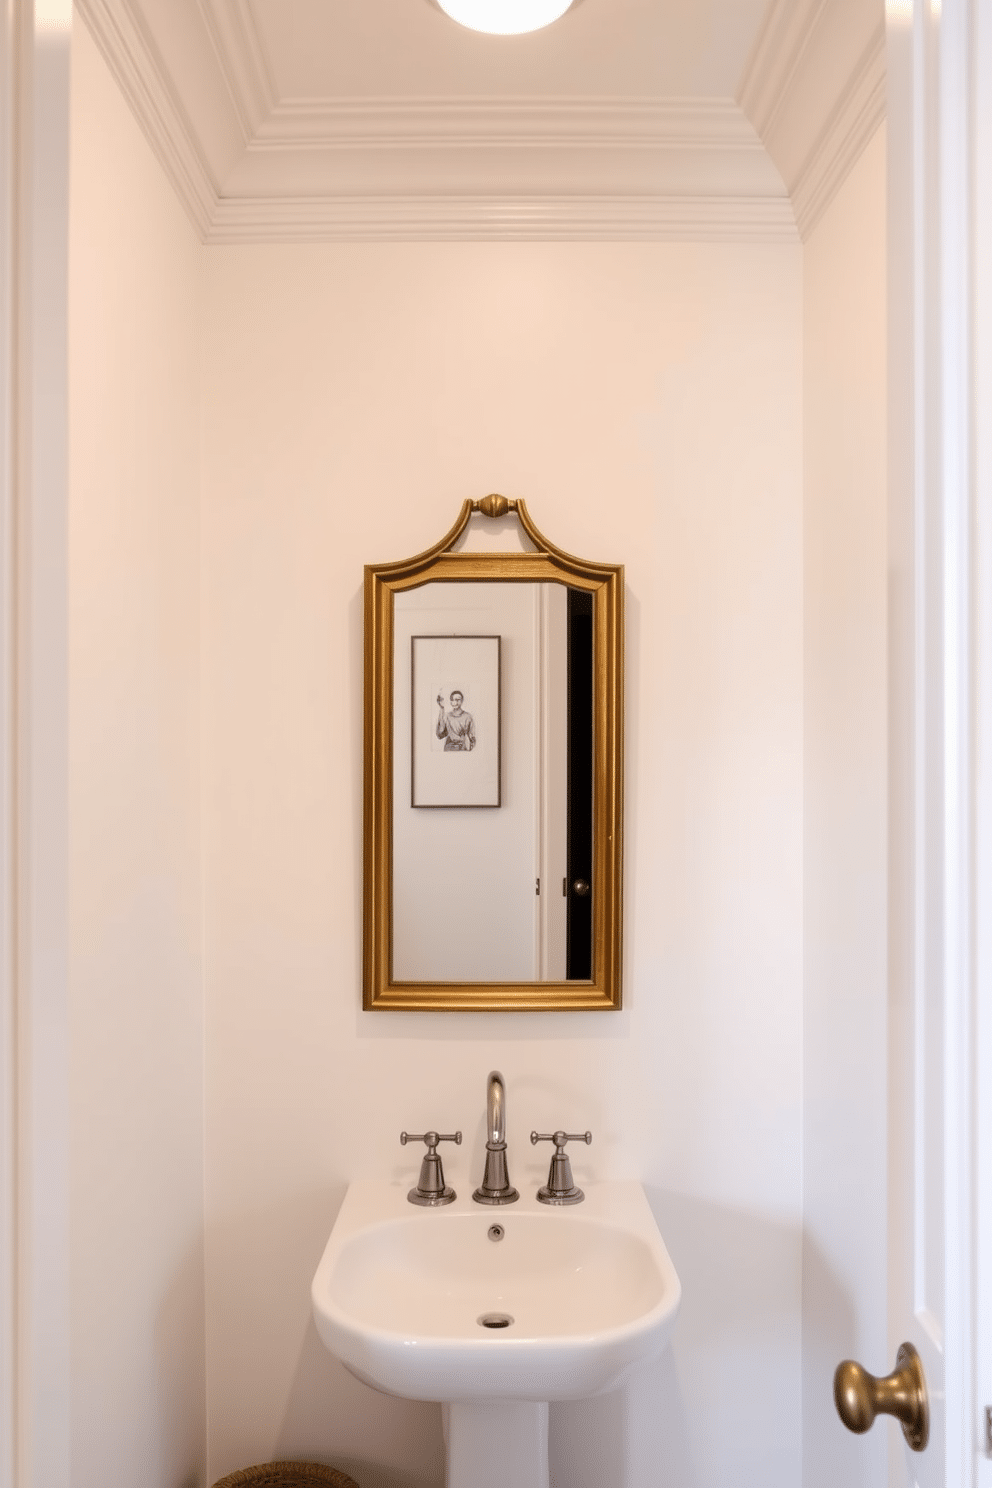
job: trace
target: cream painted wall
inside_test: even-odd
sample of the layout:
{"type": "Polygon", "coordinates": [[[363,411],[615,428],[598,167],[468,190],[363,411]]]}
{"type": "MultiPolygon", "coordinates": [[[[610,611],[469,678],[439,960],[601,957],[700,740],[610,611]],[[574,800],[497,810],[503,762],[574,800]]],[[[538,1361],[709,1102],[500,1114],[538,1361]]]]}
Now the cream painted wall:
{"type": "Polygon", "coordinates": [[[310,1321],[308,1284],[349,1178],[416,1173],[417,1156],[398,1146],[400,1128],[461,1125],[467,1142],[444,1160],[457,1189],[481,1174],[485,1072],[498,1065],[507,1077],[511,1173],[517,1185],[542,1182],[547,1163],[525,1141],[530,1127],[594,1130],[577,1179],[632,1173],[644,1181],[685,1287],[673,1352],[625,1395],[554,1412],[553,1459],[559,1488],[725,1488],[730,1482],[793,1488],[801,1476],[800,1407],[803,726],[801,249],[744,245],[384,244],[210,249],[205,263],[203,419],[204,822],[207,995],[207,1339],[211,1479],[253,1460],[310,1453],[353,1470],[365,1488],[440,1483],[440,1411],[377,1395],[352,1379],[323,1351],[310,1321]],[[360,1012],[361,565],[419,551],[447,530],[462,499],[494,490],[525,497],[538,526],[569,551],[627,563],[628,646],[625,1009],[606,1015],[391,1015],[360,1012]]]}
{"type": "Polygon", "coordinates": [[[205,1477],[201,905],[199,822],[199,280],[202,250],[84,26],[73,37],[70,249],[69,776],[70,830],[71,1240],[72,1488],[194,1488],[205,1477]]]}
{"type": "Polygon", "coordinates": [[[805,839],[804,1276],[803,1288],[804,1488],[836,1488],[837,1483],[876,1485],[886,1480],[886,1430],[855,1438],[842,1427],[832,1405],[832,1372],[843,1357],[856,1357],[875,1372],[888,1372],[886,1228],[887,1184],[887,867],[886,228],[885,129],[875,136],[804,248],[806,834],[805,839]]]}

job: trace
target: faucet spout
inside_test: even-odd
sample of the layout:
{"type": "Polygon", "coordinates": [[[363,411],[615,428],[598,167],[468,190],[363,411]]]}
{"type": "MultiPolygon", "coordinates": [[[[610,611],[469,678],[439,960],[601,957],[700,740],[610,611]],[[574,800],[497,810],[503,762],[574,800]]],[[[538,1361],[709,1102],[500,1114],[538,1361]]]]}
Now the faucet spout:
{"type": "Polygon", "coordinates": [[[472,1194],[476,1202],[487,1205],[505,1205],[515,1202],[520,1194],[509,1182],[506,1158],[506,1105],[505,1084],[501,1073],[495,1070],[490,1072],[487,1084],[487,1134],[485,1167],[481,1185],[472,1194]]]}
{"type": "Polygon", "coordinates": [[[498,1071],[492,1071],[488,1077],[487,1088],[487,1143],[505,1143],[505,1086],[502,1074],[498,1071]]]}

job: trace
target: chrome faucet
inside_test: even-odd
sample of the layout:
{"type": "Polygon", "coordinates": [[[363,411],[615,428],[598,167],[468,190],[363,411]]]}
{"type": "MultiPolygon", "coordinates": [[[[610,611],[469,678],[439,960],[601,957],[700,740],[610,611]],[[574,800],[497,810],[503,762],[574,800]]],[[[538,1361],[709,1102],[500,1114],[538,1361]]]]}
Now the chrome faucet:
{"type": "Polygon", "coordinates": [[[495,1206],[513,1203],[519,1198],[519,1193],[509,1182],[506,1159],[506,1103],[505,1086],[502,1074],[495,1070],[489,1073],[487,1085],[487,1134],[485,1167],[481,1185],[473,1192],[473,1199],[478,1203],[495,1206]]]}

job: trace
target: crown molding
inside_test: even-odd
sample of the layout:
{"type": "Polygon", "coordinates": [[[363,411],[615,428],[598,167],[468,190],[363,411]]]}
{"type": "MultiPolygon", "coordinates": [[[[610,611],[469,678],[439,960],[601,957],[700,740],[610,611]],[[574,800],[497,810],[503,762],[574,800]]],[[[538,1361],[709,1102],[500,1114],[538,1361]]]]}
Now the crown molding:
{"type": "MultiPolygon", "coordinates": [[[[785,186],[751,126],[731,100],[698,100],[661,104],[643,99],[354,99],[319,105],[296,100],[278,107],[229,174],[222,195],[245,203],[286,198],[296,218],[305,199],[324,204],[341,198],[349,221],[359,200],[452,200],[452,220],[460,221],[464,200],[587,200],[597,202],[592,217],[600,223],[609,201],[674,201],[681,221],[687,199],[747,201],[760,213],[760,203],[784,201],[785,186]]],[[[617,231],[626,231],[630,213],[623,207],[617,231]]],[[[315,206],[320,222],[328,222],[325,208],[315,206]]],[[[513,216],[499,216],[507,232],[513,216]]],[[[408,220],[403,207],[395,222],[408,220]]]]}
{"type": "Polygon", "coordinates": [[[241,129],[245,145],[249,144],[278,105],[270,63],[247,0],[198,0],[199,8],[213,47],[241,129]]]}
{"type": "Polygon", "coordinates": [[[648,99],[561,97],[495,97],[477,98],[362,98],[331,100],[290,99],[276,104],[251,141],[249,151],[312,149],[382,145],[387,146],[443,145],[452,147],[516,145],[593,147],[614,145],[762,151],[753,127],[732,100],[710,99],[656,100],[648,99]]]}
{"type": "Polygon", "coordinates": [[[602,197],[389,197],[220,200],[207,241],[211,244],[298,242],[450,240],[543,241],[724,241],[797,243],[798,237],[791,205],[784,196],[777,199],[602,197]]]}
{"type": "Polygon", "coordinates": [[[149,34],[128,0],[75,0],[75,10],[86,24],[132,110],[149,143],[201,238],[207,236],[219,195],[218,183],[213,179],[192,126],[159,59],[149,34]]]}
{"type": "MultiPolygon", "coordinates": [[[[192,11],[217,60],[211,97],[193,89],[185,105],[179,91],[190,80],[170,77],[144,16],[141,0],[75,0],[77,6],[203,242],[428,238],[634,238],[784,241],[810,233],[885,114],[885,36],[873,0],[772,0],[736,100],[555,97],[277,99],[271,67],[248,0],[198,0],[192,11]]],[[[167,55],[181,56],[191,42],[169,30],[167,55]]]]}
{"type": "Polygon", "coordinates": [[[878,29],[809,155],[792,192],[792,199],[800,236],[804,241],[813,230],[886,115],[886,70],[884,22],[878,29]]]}
{"type": "Polygon", "coordinates": [[[773,0],[742,80],[737,100],[777,167],[793,203],[801,237],[807,238],[886,114],[886,52],[884,15],[881,0],[773,0]]]}
{"type": "MultiPolygon", "coordinates": [[[[212,99],[192,89],[187,110],[169,76],[142,18],[141,0],[77,0],[77,5],[204,243],[427,239],[613,239],[797,241],[795,219],[783,181],[747,118],[733,100],[578,98],[291,99],[273,102],[270,69],[254,31],[248,0],[199,0],[192,10],[220,63],[212,99]]],[[[179,55],[177,38],[169,33],[169,49],[179,55]]]]}
{"type": "Polygon", "coordinates": [[[737,95],[738,103],[761,137],[765,138],[772,128],[801,61],[810,45],[818,24],[829,0],[772,0],[743,75],[737,95]]]}

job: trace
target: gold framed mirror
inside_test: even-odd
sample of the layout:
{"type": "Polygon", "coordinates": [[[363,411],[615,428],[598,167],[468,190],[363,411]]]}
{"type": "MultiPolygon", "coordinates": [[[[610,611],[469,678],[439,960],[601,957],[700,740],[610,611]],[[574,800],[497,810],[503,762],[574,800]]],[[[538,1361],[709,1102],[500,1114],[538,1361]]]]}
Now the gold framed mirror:
{"type": "Polygon", "coordinates": [[[623,567],[579,559],[555,547],[534,527],[523,501],[494,495],[464,503],[453,527],[439,543],[413,558],[364,568],[364,1009],[369,1010],[612,1010],[621,1006],[623,731],[623,567]],[[514,515],[529,551],[470,551],[460,547],[474,512],[495,522],[514,515]]]}

